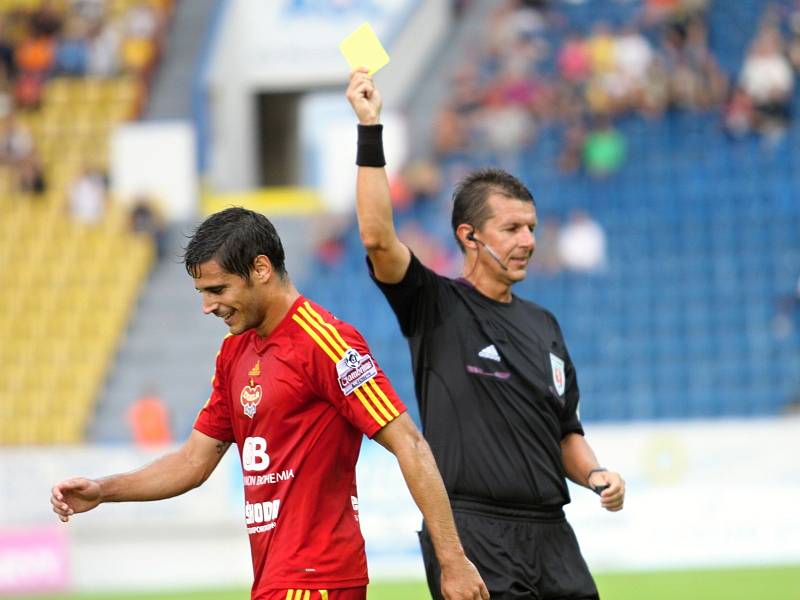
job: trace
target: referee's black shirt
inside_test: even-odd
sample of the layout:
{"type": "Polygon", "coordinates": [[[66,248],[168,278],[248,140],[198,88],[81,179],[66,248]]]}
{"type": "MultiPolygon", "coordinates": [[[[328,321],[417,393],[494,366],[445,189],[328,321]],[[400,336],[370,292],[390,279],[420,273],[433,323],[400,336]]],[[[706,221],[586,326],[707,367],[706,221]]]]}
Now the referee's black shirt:
{"type": "Polygon", "coordinates": [[[464,280],[453,280],[440,276],[423,265],[412,253],[409,269],[401,282],[389,285],[376,280],[370,264],[371,275],[391,305],[411,349],[412,365],[424,434],[430,445],[452,501],[472,501],[511,509],[556,510],[570,501],[561,457],[560,440],[570,432],[584,433],[577,414],[579,394],[575,371],[555,317],[542,307],[514,296],[509,304],[488,299],[464,280]],[[556,372],[562,363],[565,379],[559,387],[556,372]]]}

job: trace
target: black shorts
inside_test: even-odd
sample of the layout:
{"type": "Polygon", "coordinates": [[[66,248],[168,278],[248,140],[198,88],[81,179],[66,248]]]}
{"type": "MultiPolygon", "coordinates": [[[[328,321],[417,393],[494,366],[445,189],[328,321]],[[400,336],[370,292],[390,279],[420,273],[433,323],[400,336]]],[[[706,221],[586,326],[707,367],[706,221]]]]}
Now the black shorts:
{"type": "MultiPolygon", "coordinates": [[[[496,515],[453,507],[456,525],[467,557],[476,565],[494,600],[599,600],[597,589],[582,555],[574,532],[562,514],[554,519],[536,519],[507,514],[496,515]]],[[[434,600],[442,600],[440,585],[440,570],[427,529],[424,524],[419,534],[429,589],[434,600]]]]}

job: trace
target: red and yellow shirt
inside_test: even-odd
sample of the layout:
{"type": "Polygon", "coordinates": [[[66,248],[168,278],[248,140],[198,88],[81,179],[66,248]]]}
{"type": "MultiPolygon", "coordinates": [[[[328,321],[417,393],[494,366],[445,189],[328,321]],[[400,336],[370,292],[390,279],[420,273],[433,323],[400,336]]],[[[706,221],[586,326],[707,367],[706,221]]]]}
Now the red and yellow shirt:
{"type": "Polygon", "coordinates": [[[360,532],[355,470],[363,434],[371,437],[406,410],[356,329],[301,296],[269,336],[261,339],[254,330],[225,338],[218,356],[211,397],[193,426],[204,434],[223,441],[237,442],[243,472],[245,495],[244,516],[250,540],[254,572],[253,599],[258,600],[266,590],[284,588],[333,589],[366,585],[368,581],[363,537],[360,532]]]}

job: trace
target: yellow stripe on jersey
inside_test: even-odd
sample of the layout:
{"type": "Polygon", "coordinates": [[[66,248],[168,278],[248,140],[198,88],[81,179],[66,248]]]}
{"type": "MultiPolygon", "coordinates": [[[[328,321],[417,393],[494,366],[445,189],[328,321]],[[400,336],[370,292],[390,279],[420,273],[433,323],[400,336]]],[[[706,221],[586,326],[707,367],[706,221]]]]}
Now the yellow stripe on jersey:
{"type": "Polygon", "coordinates": [[[326,590],[319,590],[321,600],[328,600],[328,591],[326,590]]]}
{"type": "Polygon", "coordinates": [[[344,348],[346,349],[350,346],[344,340],[341,336],[337,329],[331,324],[327,323],[317,311],[316,312],[307,300],[304,304],[305,308],[314,316],[317,321],[330,330],[344,348]]]}
{"type": "Polygon", "coordinates": [[[382,427],[386,425],[386,421],[379,416],[375,411],[373,407],[365,397],[362,393],[361,389],[359,388],[354,391],[356,395],[364,407],[369,413],[378,423],[382,427]]]}
{"type": "Polygon", "coordinates": [[[392,416],[381,403],[379,400],[370,388],[369,383],[373,380],[369,380],[361,386],[360,390],[364,390],[374,406],[376,406],[383,416],[389,421],[391,421],[393,417],[392,416]]]}
{"type": "Polygon", "coordinates": [[[302,327],[309,335],[326,353],[335,363],[338,363],[340,359],[333,352],[322,340],[311,327],[302,318],[295,314],[291,318],[302,327]]]}
{"type": "Polygon", "coordinates": [[[292,589],[288,589],[287,592],[285,600],[293,600],[293,594],[294,590],[292,589]]]}
{"type": "MultiPolygon", "coordinates": [[[[350,348],[336,328],[325,321],[319,313],[306,301],[292,317],[326,353],[336,364],[344,357],[346,350],[350,348]]],[[[373,379],[368,381],[355,391],[356,396],[367,411],[381,427],[400,414],[373,379]]]]}
{"type": "Polygon", "coordinates": [[[320,333],[327,340],[334,352],[339,356],[340,361],[344,356],[345,351],[349,346],[344,342],[341,346],[331,335],[328,329],[322,327],[320,323],[310,315],[308,313],[303,307],[298,307],[298,313],[304,317],[306,321],[320,333]]]}
{"type": "Polygon", "coordinates": [[[303,595],[303,600],[310,600],[310,590],[306,590],[304,596],[303,595]]]}
{"type": "Polygon", "coordinates": [[[383,391],[374,379],[372,379],[367,382],[367,385],[371,385],[376,394],[378,395],[394,417],[396,417],[400,414],[396,407],[393,404],[387,397],[383,391]]]}

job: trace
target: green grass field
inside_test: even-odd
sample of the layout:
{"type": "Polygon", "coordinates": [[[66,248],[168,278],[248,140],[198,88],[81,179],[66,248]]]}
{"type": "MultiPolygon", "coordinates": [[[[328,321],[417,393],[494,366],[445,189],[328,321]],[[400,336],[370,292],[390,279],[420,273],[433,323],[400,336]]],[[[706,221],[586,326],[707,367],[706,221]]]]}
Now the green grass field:
{"type": "MultiPolygon", "coordinates": [[[[642,573],[602,574],[596,577],[603,600],[800,600],[800,566],[783,567],[685,571],[666,571],[642,573]]],[[[103,593],[61,596],[38,596],[35,600],[249,600],[248,590],[205,590],[179,593],[147,594],[143,593],[117,594],[103,593]]],[[[368,594],[369,600],[431,600],[425,585],[420,582],[377,582],[370,585],[368,594]]],[[[28,597],[6,600],[32,600],[28,597]]]]}

